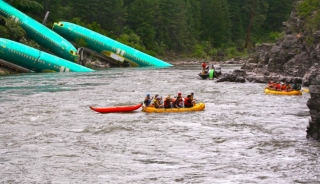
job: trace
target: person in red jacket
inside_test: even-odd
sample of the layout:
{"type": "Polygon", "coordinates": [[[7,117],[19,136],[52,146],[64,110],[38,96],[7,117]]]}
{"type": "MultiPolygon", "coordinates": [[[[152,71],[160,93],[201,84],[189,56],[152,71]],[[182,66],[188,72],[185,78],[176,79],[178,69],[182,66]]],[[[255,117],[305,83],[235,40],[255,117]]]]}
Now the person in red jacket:
{"type": "Polygon", "coordinates": [[[277,82],[275,86],[275,88],[277,91],[281,91],[281,84],[277,82]]]}
{"type": "Polygon", "coordinates": [[[164,100],[164,108],[172,108],[172,100],[170,95],[168,95],[164,100]]]}
{"type": "Polygon", "coordinates": [[[187,95],[187,96],[184,100],[184,107],[188,108],[193,107],[193,104],[191,95],[187,95]]]}
{"type": "Polygon", "coordinates": [[[178,108],[178,109],[183,107],[183,102],[181,97],[179,95],[174,102],[174,106],[172,107],[177,108],[178,108]]]}
{"type": "Polygon", "coordinates": [[[202,63],[202,69],[201,73],[204,74],[208,73],[209,71],[209,66],[205,64],[207,63],[202,63]]]}
{"type": "Polygon", "coordinates": [[[287,89],[287,85],[282,82],[281,83],[281,91],[286,91],[287,89]]]}

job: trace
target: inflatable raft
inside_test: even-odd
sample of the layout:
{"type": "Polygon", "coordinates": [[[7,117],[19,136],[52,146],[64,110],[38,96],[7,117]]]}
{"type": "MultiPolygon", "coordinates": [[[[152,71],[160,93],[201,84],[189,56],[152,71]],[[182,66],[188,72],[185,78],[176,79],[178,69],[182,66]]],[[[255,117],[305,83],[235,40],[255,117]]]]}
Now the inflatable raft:
{"type": "Polygon", "coordinates": [[[302,92],[299,90],[295,90],[287,92],[288,91],[279,91],[273,90],[266,88],[265,87],[264,92],[265,94],[269,94],[282,95],[302,95],[302,92]]]}
{"type": "Polygon", "coordinates": [[[190,108],[160,108],[151,107],[149,106],[150,107],[145,107],[143,104],[142,109],[143,112],[152,113],[159,113],[176,112],[188,112],[197,111],[201,111],[205,109],[205,104],[203,103],[197,103],[196,105],[190,108]]]}
{"type": "Polygon", "coordinates": [[[205,79],[209,77],[209,73],[204,73],[206,74],[199,73],[198,75],[203,79],[205,79]]]}
{"type": "Polygon", "coordinates": [[[103,107],[94,107],[90,106],[90,109],[97,112],[102,113],[106,113],[123,112],[128,112],[133,111],[139,109],[142,105],[142,103],[139,104],[130,106],[119,106],[103,107]]]}

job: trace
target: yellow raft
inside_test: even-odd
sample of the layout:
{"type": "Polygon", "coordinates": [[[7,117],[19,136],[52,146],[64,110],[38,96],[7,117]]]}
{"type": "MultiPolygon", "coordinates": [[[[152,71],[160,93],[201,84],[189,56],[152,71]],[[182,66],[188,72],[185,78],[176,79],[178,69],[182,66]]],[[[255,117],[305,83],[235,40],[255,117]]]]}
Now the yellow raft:
{"type": "Polygon", "coordinates": [[[283,95],[302,95],[302,92],[299,90],[295,90],[287,92],[288,91],[281,91],[271,90],[267,88],[265,88],[264,93],[267,94],[283,95]]]}
{"type": "Polygon", "coordinates": [[[167,109],[163,108],[158,108],[152,107],[148,106],[150,107],[145,107],[143,104],[142,109],[143,112],[152,113],[158,113],[175,112],[188,112],[197,111],[201,111],[205,109],[205,104],[203,103],[198,103],[194,106],[189,108],[165,108],[167,109]]]}

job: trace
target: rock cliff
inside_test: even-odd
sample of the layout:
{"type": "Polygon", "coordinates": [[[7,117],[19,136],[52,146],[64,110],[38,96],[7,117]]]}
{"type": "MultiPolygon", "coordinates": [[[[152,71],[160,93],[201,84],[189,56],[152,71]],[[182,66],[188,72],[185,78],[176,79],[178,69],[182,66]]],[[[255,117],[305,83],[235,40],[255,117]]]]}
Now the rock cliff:
{"type": "Polygon", "coordinates": [[[235,78],[244,78],[248,81],[265,83],[269,80],[277,81],[302,83],[303,86],[309,86],[309,89],[311,98],[308,100],[307,105],[309,107],[311,118],[307,127],[307,138],[312,138],[316,140],[320,140],[320,61],[320,30],[311,32],[312,31],[307,31],[304,19],[299,18],[295,10],[291,13],[289,21],[283,23],[284,29],[284,33],[283,37],[273,44],[262,44],[257,46],[246,62],[241,68],[245,72],[234,71],[235,78]]]}
{"type": "Polygon", "coordinates": [[[292,82],[294,81],[301,83],[305,86],[310,86],[310,77],[315,77],[311,74],[315,69],[319,68],[320,56],[320,30],[314,32],[306,31],[304,21],[298,16],[296,11],[292,11],[289,21],[283,23],[284,29],[283,38],[279,39],[276,43],[269,43],[258,45],[255,48],[253,53],[249,57],[245,64],[240,68],[247,72],[246,78],[248,81],[261,82],[267,82],[268,80],[292,82]]]}

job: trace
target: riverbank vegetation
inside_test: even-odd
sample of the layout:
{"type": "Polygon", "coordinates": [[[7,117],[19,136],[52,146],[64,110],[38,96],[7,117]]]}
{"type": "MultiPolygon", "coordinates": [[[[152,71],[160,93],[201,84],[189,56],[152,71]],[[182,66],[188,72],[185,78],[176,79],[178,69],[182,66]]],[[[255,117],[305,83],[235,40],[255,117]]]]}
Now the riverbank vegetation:
{"type": "MultiPolygon", "coordinates": [[[[234,57],[246,57],[248,49],[252,48],[257,43],[270,42],[274,42],[281,36],[282,28],[282,22],[287,20],[293,8],[295,0],[282,0],[280,4],[278,0],[163,0],[110,0],[106,1],[98,0],[67,0],[69,1],[57,0],[53,1],[47,0],[8,0],[7,2],[42,23],[43,18],[48,10],[50,13],[46,25],[51,28],[53,22],[62,21],[70,21],[88,28],[152,55],[159,57],[166,57],[170,55],[189,58],[202,58],[214,60],[222,60],[234,57]]],[[[310,1],[317,5],[318,0],[306,0],[301,4],[300,14],[306,13],[315,6],[309,6],[310,1]]],[[[12,39],[13,30],[6,26],[0,24],[0,34],[12,39]]],[[[310,24],[320,19],[317,14],[317,18],[310,20],[310,24]]],[[[78,45],[85,45],[84,41],[80,39],[78,45]]]]}

